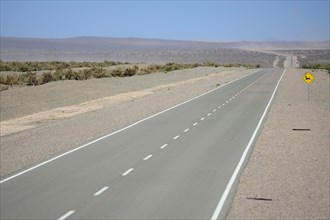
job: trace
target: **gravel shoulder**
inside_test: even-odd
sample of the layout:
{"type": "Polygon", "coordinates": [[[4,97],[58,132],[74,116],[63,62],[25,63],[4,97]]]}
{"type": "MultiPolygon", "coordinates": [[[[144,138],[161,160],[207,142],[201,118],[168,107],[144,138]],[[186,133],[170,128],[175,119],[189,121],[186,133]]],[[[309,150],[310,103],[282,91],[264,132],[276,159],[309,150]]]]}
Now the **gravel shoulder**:
{"type": "Polygon", "coordinates": [[[329,196],[330,182],[330,153],[329,142],[330,132],[329,111],[330,89],[329,74],[324,71],[313,72],[315,79],[310,85],[310,100],[308,101],[307,85],[302,79],[307,70],[297,69],[287,69],[281,83],[277,94],[262,131],[252,152],[249,160],[241,176],[234,199],[226,219],[330,219],[330,200],[329,196]],[[312,129],[309,131],[296,131],[292,129],[312,129]]]}

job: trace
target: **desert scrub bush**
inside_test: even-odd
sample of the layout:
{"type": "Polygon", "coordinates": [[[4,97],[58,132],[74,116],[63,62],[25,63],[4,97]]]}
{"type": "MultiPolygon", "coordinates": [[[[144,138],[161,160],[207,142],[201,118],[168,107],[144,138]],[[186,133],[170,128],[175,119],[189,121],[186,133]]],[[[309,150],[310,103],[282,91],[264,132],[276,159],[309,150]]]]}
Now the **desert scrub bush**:
{"type": "Polygon", "coordinates": [[[1,60],[0,61],[0,71],[11,71],[11,67],[8,63],[1,60]]]}
{"type": "Polygon", "coordinates": [[[140,68],[136,65],[133,67],[127,67],[124,72],[123,75],[123,77],[130,77],[136,74],[137,74],[137,73],[139,69],[140,68]]]}
{"type": "Polygon", "coordinates": [[[220,65],[213,63],[215,62],[206,62],[202,64],[202,66],[213,67],[217,65],[218,66],[220,65]]]}
{"type": "Polygon", "coordinates": [[[138,75],[143,75],[152,73],[154,71],[150,68],[141,68],[139,72],[138,71],[138,75]]]}
{"type": "Polygon", "coordinates": [[[39,85],[41,84],[41,80],[39,80],[39,77],[38,77],[36,72],[28,72],[26,75],[26,84],[30,86],[34,86],[39,85]]]}
{"type": "Polygon", "coordinates": [[[56,81],[56,78],[51,72],[50,70],[49,72],[45,73],[42,74],[41,79],[41,84],[45,84],[53,81],[56,81]]]}
{"type": "Polygon", "coordinates": [[[154,64],[152,64],[148,66],[140,69],[139,73],[138,73],[139,75],[150,74],[150,73],[162,71],[162,69],[164,65],[154,64]]]}
{"type": "Polygon", "coordinates": [[[93,77],[92,70],[90,69],[86,69],[82,70],[79,70],[79,75],[81,75],[82,80],[92,79],[91,78],[93,77]]]}
{"type": "Polygon", "coordinates": [[[330,63],[324,63],[320,64],[306,64],[302,65],[302,68],[307,69],[324,69],[328,70],[328,73],[330,73],[330,63]]]}
{"type": "Polygon", "coordinates": [[[64,74],[65,75],[65,79],[70,80],[77,80],[79,79],[79,75],[78,72],[73,71],[71,68],[67,70],[66,70],[64,74]]]}
{"type": "Polygon", "coordinates": [[[107,73],[107,71],[103,68],[98,67],[94,67],[90,69],[93,77],[96,78],[104,78],[108,76],[107,73]]]}
{"type": "Polygon", "coordinates": [[[103,67],[119,65],[123,64],[122,62],[110,61],[106,60],[103,62],[77,62],[73,61],[67,62],[58,61],[40,62],[6,62],[1,60],[0,63],[0,71],[10,71],[21,72],[38,71],[47,70],[66,69],[70,68],[89,67],[87,68],[103,67]]]}
{"type": "Polygon", "coordinates": [[[163,69],[165,72],[165,73],[168,72],[181,69],[186,68],[183,66],[185,66],[184,64],[170,63],[166,63],[163,69]]]}
{"type": "Polygon", "coordinates": [[[111,76],[116,77],[122,77],[124,73],[123,69],[121,68],[117,68],[110,71],[111,76]]]}
{"type": "Polygon", "coordinates": [[[65,80],[65,71],[63,69],[57,68],[59,69],[56,69],[53,73],[54,80],[58,81],[59,80],[65,80]]]}
{"type": "Polygon", "coordinates": [[[12,86],[15,85],[22,85],[24,83],[21,78],[17,75],[16,74],[12,74],[12,75],[1,76],[0,79],[0,84],[12,86]]]}

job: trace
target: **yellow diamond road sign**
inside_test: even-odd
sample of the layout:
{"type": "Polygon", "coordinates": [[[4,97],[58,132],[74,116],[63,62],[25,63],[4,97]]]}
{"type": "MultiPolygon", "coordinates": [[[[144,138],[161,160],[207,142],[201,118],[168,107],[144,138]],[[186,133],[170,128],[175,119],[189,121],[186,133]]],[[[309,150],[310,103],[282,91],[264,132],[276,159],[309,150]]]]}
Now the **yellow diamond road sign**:
{"type": "Polygon", "coordinates": [[[314,80],[314,76],[308,72],[304,75],[304,81],[308,84],[309,84],[314,80]]]}

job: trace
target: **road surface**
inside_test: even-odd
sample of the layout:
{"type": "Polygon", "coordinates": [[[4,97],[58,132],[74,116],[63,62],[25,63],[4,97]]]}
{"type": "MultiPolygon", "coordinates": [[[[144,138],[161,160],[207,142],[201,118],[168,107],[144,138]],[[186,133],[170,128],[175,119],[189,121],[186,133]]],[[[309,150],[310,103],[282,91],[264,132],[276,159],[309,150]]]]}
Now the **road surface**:
{"type": "Polygon", "coordinates": [[[227,84],[179,105],[142,120],[125,128],[54,158],[20,173],[1,180],[1,219],[158,219],[207,219],[224,217],[231,199],[240,170],[254,142],[279,82],[286,70],[275,68],[258,70],[247,76],[227,84]]]}

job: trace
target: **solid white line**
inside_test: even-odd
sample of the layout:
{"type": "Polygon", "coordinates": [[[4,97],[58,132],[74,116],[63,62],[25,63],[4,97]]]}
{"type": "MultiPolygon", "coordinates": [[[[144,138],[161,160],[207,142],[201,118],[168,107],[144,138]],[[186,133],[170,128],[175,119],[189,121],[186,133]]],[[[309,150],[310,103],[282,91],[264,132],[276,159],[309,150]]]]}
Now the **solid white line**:
{"type": "Polygon", "coordinates": [[[88,146],[94,143],[116,134],[123,131],[128,129],[147,120],[166,112],[185,104],[203,96],[204,96],[212,92],[220,89],[223,87],[242,79],[251,75],[265,69],[261,69],[250,73],[247,75],[243,76],[228,83],[213,89],[195,97],[164,110],[159,112],[155,114],[140,120],[130,125],[99,138],[80,146],[76,148],[59,155],[52,158],[34,166],[2,180],[0,181],[0,185],[1,184],[21,175],[31,171],[35,169],[51,162],[62,157],[72,153],[88,146]]]}
{"type": "Polygon", "coordinates": [[[135,169],[133,168],[131,168],[129,169],[122,174],[122,176],[126,176],[127,175],[135,169]]]}
{"type": "Polygon", "coordinates": [[[199,123],[197,122],[192,125],[195,126],[199,123]]]}
{"type": "Polygon", "coordinates": [[[188,128],[184,130],[184,134],[185,133],[189,131],[189,128],[188,128]]]}
{"type": "Polygon", "coordinates": [[[201,120],[201,121],[205,119],[203,116],[200,120],[201,120]]]}
{"type": "Polygon", "coordinates": [[[63,220],[67,218],[75,212],[75,210],[71,210],[69,211],[63,215],[59,218],[57,219],[59,220],[63,220]]]}
{"type": "Polygon", "coordinates": [[[167,144],[165,144],[161,146],[160,149],[163,149],[169,145],[167,144]]]}
{"type": "Polygon", "coordinates": [[[104,187],[95,193],[94,192],[94,196],[98,196],[104,192],[110,187],[108,186],[106,186],[104,187]]]}
{"type": "Polygon", "coordinates": [[[173,140],[175,140],[179,138],[181,136],[178,135],[174,137],[173,140]]]}
{"type": "Polygon", "coordinates": [[[230,191],[240,170],[251,147],[254,140],[255,139],[259,129],[260,128],[272,101],[278,88],[279,84],[282,79],[284,74],[287,70],[285,69],[282,74],[282,75],[279,80],[269,101],[262,116],[261,117],[257,126],[250,140],[245,149],[237,166],[231,178],[226,187],[224,192],[221,197],[217,206],[211,218],[211,220],[216,220],[218,217],[230,191]]]}
{"type": "Polygon", "coordinates": [[[142,160],[147,160],[151,158],[153,156],[151,154],[147,156],[142,160]]]}

